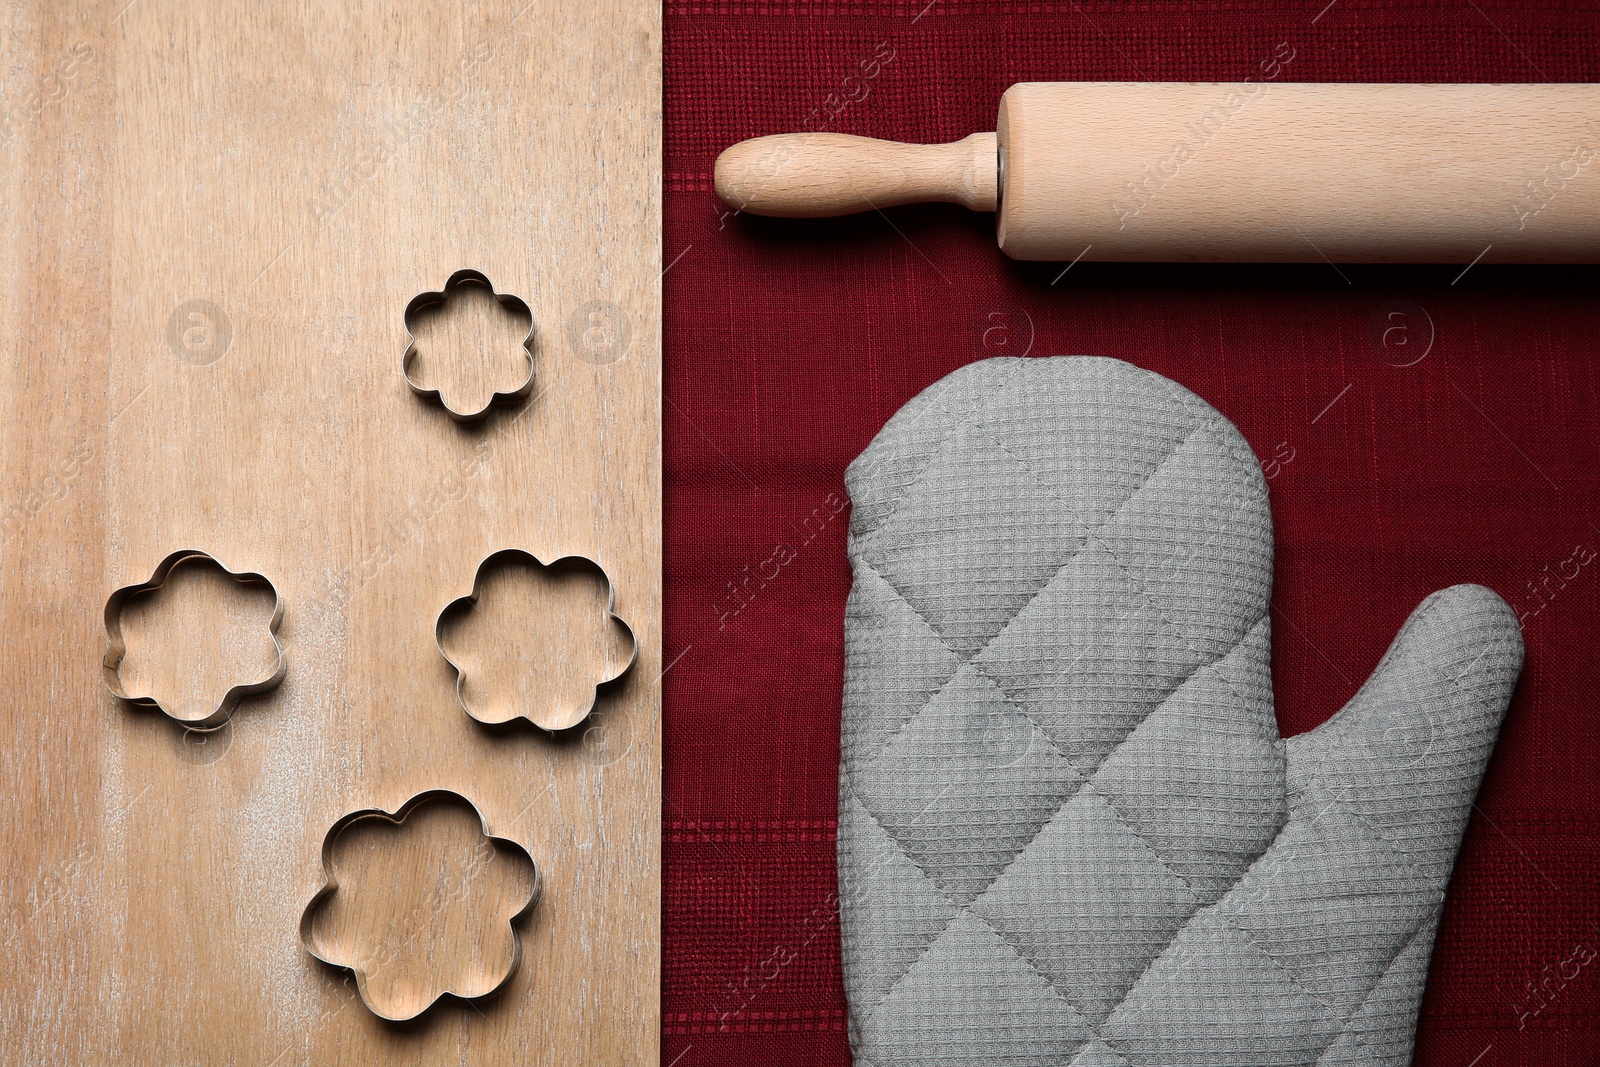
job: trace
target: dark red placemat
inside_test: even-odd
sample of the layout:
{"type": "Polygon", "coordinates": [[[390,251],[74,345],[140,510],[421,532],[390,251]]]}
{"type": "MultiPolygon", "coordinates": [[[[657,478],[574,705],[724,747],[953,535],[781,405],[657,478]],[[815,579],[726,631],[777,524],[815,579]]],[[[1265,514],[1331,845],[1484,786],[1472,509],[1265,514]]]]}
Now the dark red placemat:
{"type": "Polygon", "coordinates": [[[668,3],[666,10],[666,654],[663,1064],[848,1063],[838,949],[833,848],[848,513],[841,471],[904,400],[961,364],[995,354],[1102,354],[1129,360],[1183,382],[1235,421],[1268,469],[1277,532],[1274,674],[1284,734],[1316,726],[1353,694],[1412,607],[1430,591],[1459,580],[1490,584],[1523,613],[1528,662],[1456,868],[1421,1014],[1417,1065],[1600,1064],[1600,714],[1594,693],[1600,593],[1600,270],[1466,266],[1417,268],[1078,266],[1012,264],[994,249],[991,218],[933,206],[821,223],[732,217],[711,194],[710,167],[720,148],[747,136],[806,127],[933,142],[992,128],[999,94],[1015,80],[1242,80],[1286,45],[1295,57],[1279,77],[1315,81],[1600,81],[1600,7],[1594,4],[1176,3],[863,2],[668,3]]]}

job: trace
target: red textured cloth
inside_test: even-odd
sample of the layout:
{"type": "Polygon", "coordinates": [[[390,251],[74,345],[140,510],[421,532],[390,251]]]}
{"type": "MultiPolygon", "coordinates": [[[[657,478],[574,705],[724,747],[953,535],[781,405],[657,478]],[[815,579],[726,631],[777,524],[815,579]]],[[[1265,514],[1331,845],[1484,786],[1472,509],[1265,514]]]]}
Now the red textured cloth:
{"type": "Polygon", "coordinates": [[[665,377],[666,607],[663,1064],[847,1064],[833,854],[846,566],[843,469],[905,400],[961,364],[993,354],[1098,354],[1126,359],[1182,382],[1234,420],[1267,468],[1277,536],[1273,669],[1283,733],[1313,728],[1352,696],[1411,609],[1432,590],[1466,580],[1493,586],[1522,613],[1528,660],[1458,861],[1423,1003],[1415,1063],[1429,1067],[1600,1064],[1600,677],[1600,270],[1585,268],[1439,267],[1114,266],[1015,264],[996,251],[990,218],[936,205],[821,223],[730,217],[711,192],[711,165],[719,149],[747,136],[807,128],[934,142],[992,128],[999,95],[1016,80],[1242,80],[1286,43],[1295,56],[1280,78],[1313,81],[1600,81],[1600,6],[1573,3],[1425,5],[1363,0],[1003,3],[980,0],[669,3],[666,7],[665,377]]]}

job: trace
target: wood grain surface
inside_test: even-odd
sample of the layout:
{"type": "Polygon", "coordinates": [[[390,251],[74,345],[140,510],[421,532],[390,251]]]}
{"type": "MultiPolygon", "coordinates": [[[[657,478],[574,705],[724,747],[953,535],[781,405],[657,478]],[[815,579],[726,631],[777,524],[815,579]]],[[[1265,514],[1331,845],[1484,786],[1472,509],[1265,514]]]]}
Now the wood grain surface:
{"type": "MultiPolygon", "coordinates": [[[[319,1064],[426,1063],[655,1064],[659,1039],[660,320],[660,39],[658,6],[636,0],[426,4],[9,0],[0,7],[0,404],[0,625],[4,692],[0,1061],[7,1063],[319,1064]],[[387,1024],[366,1011],[350,980],[305,952],[297,923],[324,878],[319,851],[330,825],[356,808],[394,809],[429,787],[457,789],[539,864],[544,894],[522,927],[522,965],[504,993],[482,1004],[442,1003],[412,1025],[387,1024]],[[584,726],[556,738],[529,728],[486,729],[465,715],[433,634],[440,608],[469,591],[480,559],[503,547],[598,560],[639,643],[639,660],[584,726]],[[224,729],[203,735],[111,697],[101,677],[105,600],[183,547],[269,577],[283,597],[288,674],[276,690],[243,700],[224,729]],[[406,302],[468,266],[528,303],[536,331],[531,396],[465,426],[410,390],[400,372],[406,302]]],[[[418,879],[443,877],[423,838],[355,867],[397,882],[392,898],[421,932],[385,935],[430,946],[457,920],[414,908],[418,879]]],[[[201,584],[170,601],[193,616],[184,656],[220,655],[253,613],[201,584]]],[[[164,628],[147,619],[139,647],[159,656],[164,628]]]]}
{"type": "Polygon", "coordinates": [[[1600,86],[1583,84],[1447,85],[1301,83],[1266,79],[1234,83],[1018,83],[1003,95],[997,127],[1006,170],[996,237],[1004,253],[1021,260],[1319,262],[1600,262],[1600,185],[1592,173],[1600,153],[1600,86]]]}
{"type": "Polygon", "coordinates": [[[734,210],[780,217],[823,217],[925,201],[954,202],[982,211],[999,209],[996,240],[1007,255],[1020,260],[1316,262],[1600,262],[1600,184],[1592,175],[1600,155],[1600,84],[1325,84],[1276,81],[1295,52],[1285,43],[1260,67],[1265,77],[1236,83],[1039,82],[1014,84],[1001,99],[995,134],[976,133],[949,144],[919,145],[819,132],[766,135],[727,147],[716,162],[715,189],[734,210]]]}

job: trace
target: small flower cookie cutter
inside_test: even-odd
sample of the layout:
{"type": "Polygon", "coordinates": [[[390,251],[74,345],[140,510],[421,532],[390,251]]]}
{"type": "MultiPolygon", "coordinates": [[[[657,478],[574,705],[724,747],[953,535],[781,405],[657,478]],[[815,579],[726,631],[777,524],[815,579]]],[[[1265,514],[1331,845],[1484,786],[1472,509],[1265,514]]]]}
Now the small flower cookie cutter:
{"type": "Polygon", "coordinates": [[[531,310],[526,302],[513,294],[497,292],[487,275],[473,268],[461,268],[451,274],[442,290],[421,292],[407,304],[403,315],[408,341],[402,360],[401,370],[410,389],[420,397],[437,401],[449,416],[458,422],[469,423],[479,421],[486,417],[494,406],[523,398],[532,390],[534,374],[534,341],[535,327],[531,310]],[[521,345],[528,363],[528,372],[524,381],[511,391],[494,391],[482,409],[470,412],[461,412],[450,406],[437,387],[429,388],[418,382],[412,375],[417,356],[416,337],[410,330],[415,312],[447,301],[451,292],[463,284],[483,286],[504,308],[529,316],[529,330],[521,345]]]}
{"type": "Polygon", "coordinates": [[[277,634],[283,613],[283,600],[275,585],[259,572],[234,572],[209,552],[193,549],[180,549],[163,558],[148,581],[116,589],[105,604],[104,617],[108,647],[102,662],[103,677],[112,695],[134,706],[157,710],[192,730],[218,729],[227,722],[236,706],[244,697],[273,689],[283,680],[287,667],[287,654],[277,634]],[[184,562],[197,559],[208,561],[241,584],[265,586],[273,595],[275,608],[267,627],[278,654],[274,672],[265,679],[233,686],[226,691],[215,709],[201,719],[185,719],[174,715],[153,697],[128,693],[122,685],[120,669],[127,650],[121,628],[121,615],[128,601],[139,594],[158,590],[166,581],[174,569],[184,562]]]}
{"type": "Polygon", "coordinates": [[[609,575],[597,561],[584,555],[569,555],[560,557],[547,564],[536,555],[520,548],[506,548],[494,552],[484,558],[476,569],[471,593],[450,601],[441,611],[435,624],[435,641],[441,655],[457,675],[456,694],[460,705],[472,719],[487,726],[502,726],[520,719],[551,733],[575,728],[588,719],[598,702],[600,687],[617,681],[629,672],[638,658],[638,640],[631,627],[615,611],[615,587],[609,575]],[[522,714],[504,720],[486,719],[473,710],[464,691],[467,675],[465,669],[451,658],[444,645],[443,628],[448,618],[475,605],[479,598],[485,573],[501,562],[510,560],[532,563],[547,571],[582,568],[596,572],[605,583],[607,592],[605,617],[621,628],[631,646],[627,662],[614,675],[595,682],[594,695],[586,709],[571,722],[558,726],[547,725],[522,714]]]}
{"type": "Polygon", "coordinates": [[[522,957],[521,939],[514,926],[532,911],[542,897],[544,874],[527,849],[514,840],[492,834],[487,820],[475,803],[459,791],[441,787],[426,790],[411,797],[392,813],[380,808],[368,808],[350,812],[336,821],[325,834],[321,852],[324,885],[310,900],[302,913],[299,930],[302,945],[310,955],[325,964],[353,975],[363,1003],[376,1016],[390,1022],[404,1022],[420,1017],[440,1001],[448,997],[470,1004],[487,1000],[503,990],[517,973],[522,957]],[[334,844],[345,831],[359,821],[376,820],[399,827],[419,807],[442,800],[456,801],[466,806],[477,817],[482,835],[495,847],[503,847],[526,860],[535,874],[528,901],[506,921],[512,928],[512,958],[504,976],[488,991],[478,994],[462,994],[446,988],[414,1012],[390,1015],[376,1006],[368,991],[369,974],[359,966],[340,963],[327,957],[318,949],[312,930],[315,915],[325,901],[337,892],[339,885],[332,871],[332,852],[334,844]]]}

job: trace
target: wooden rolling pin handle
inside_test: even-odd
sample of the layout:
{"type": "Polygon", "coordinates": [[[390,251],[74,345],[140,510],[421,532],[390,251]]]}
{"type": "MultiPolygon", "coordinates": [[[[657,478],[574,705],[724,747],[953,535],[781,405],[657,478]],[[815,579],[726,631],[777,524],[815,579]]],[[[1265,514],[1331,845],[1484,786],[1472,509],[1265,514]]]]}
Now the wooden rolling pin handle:
{"type": "Polygon", "coordinates": [[[997,139],[995,133],[976,133],[953,143],[930,145],[908,144],[835,133],[805,133],[764,136],[742,142],[725,150],[716,161],[714,181],[717,195],[732,208],[758,215],[801,218],[835,216],[917,202],[951,202],[978,211],[996,211],[998,182],[997,139]]]}

